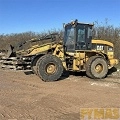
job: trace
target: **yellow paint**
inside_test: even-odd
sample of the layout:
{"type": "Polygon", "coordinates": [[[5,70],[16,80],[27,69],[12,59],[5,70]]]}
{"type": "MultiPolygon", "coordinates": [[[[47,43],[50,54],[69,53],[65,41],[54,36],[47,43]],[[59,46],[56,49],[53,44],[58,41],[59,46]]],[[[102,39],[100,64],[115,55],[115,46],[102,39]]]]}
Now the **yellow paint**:
{"type": "Polygon", "coordinates": [[[119,63],[118,59],[110,59],[109,62],[110,60],[110,64],[109,69],[118,64],[119,63]]]}
{"type": "Polygon", "coordinates": [[[80,111],[80,120],[96,120],[107,119],[111,120],[115,119],[117,119],[115,120],[120,119],[120,108],[81,108],[80,111]]]}
{"type": "Polygon", "coordinates": [[[110,45],[108,46],[114,47],[113,43],[103,40],[94,40],[93,38],[92,43],[97,44],[110,45]]]}
{"type": "Polygon", "coordinates": [[[49,43],[48,45],[40,47],[35,48],[34,47],[28,55],[32,55],[37,54],[41,52],[47,51],[48,50],[52,47],[51,46],[49,43]]]}

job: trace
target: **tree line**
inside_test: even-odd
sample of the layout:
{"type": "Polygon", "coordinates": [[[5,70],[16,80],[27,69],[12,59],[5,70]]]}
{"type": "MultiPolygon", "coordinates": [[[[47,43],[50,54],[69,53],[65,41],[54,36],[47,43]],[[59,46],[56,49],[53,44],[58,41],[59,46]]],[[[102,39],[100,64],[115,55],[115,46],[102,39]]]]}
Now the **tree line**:
{"type": "MultiPolygon", "coordinates": [[[[93,39],[101,39],[109,41],[113,43],[115,48],[115,56],[116,58],[120,58],[120,48],[119,50],[120,44],[120,27],[115,27],[112,25],[108,24],[107,19],[104,23],[100,23],[96,21],[94,24],[93,35],[93,39]]],[[[0,34],[0,50],[6,50],[10,44],[14,46],[15,45],[20,42],[21,42],[32,39],[33,38],[40,38],[40,37],[50,33],[57,32],[57,33],[62,35],[63,36],[62,32],[63,34],[62,30],[57,30],[51,31],[51,30],[47,32],[45,32],[37,33],[29,31],[29,32],[20,33],[6,34],[0,34]]]]}

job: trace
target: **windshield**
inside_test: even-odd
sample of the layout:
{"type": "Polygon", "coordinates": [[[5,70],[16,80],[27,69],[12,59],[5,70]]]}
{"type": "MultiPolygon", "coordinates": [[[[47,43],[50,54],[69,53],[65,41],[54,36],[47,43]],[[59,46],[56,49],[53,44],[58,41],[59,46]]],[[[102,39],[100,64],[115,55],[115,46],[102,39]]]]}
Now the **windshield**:
{"type": "Polygon", "coordinates": [[[67,26],[65,29],[66,32],[65,37],[65,44],[73,44],[74,42],[74,28],[70,25],[71,26],[67,26]]]}

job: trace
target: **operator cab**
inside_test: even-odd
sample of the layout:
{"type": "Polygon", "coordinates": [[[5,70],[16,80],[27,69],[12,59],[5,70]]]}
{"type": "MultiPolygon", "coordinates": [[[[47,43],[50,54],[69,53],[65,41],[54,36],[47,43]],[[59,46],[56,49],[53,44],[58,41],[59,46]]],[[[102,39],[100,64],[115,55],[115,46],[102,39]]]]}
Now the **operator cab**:
{"type": "Polygon", "coordinates": [[[65,27],[64,42],[64,45],[66,49],[66,52],[73,52],[77,50],[91,50],[92,48],[91,49],[92,45],[91,43],[92,37],[92,30],[93,24],[78,23],[78,21],[76,20],[72,22],[67,24],[63,27],[65,27]]]}

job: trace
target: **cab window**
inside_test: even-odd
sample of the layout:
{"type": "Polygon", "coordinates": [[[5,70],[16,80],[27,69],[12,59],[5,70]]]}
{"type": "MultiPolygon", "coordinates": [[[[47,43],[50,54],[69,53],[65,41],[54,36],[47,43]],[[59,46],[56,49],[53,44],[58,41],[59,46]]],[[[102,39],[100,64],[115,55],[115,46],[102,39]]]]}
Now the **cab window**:
{"type": "Polygon", "coordinates": [[[85,42],[85,28],[84,27],[80,27],[79,29],[78,27],[78,31],[77,42],[85,42]]]}

